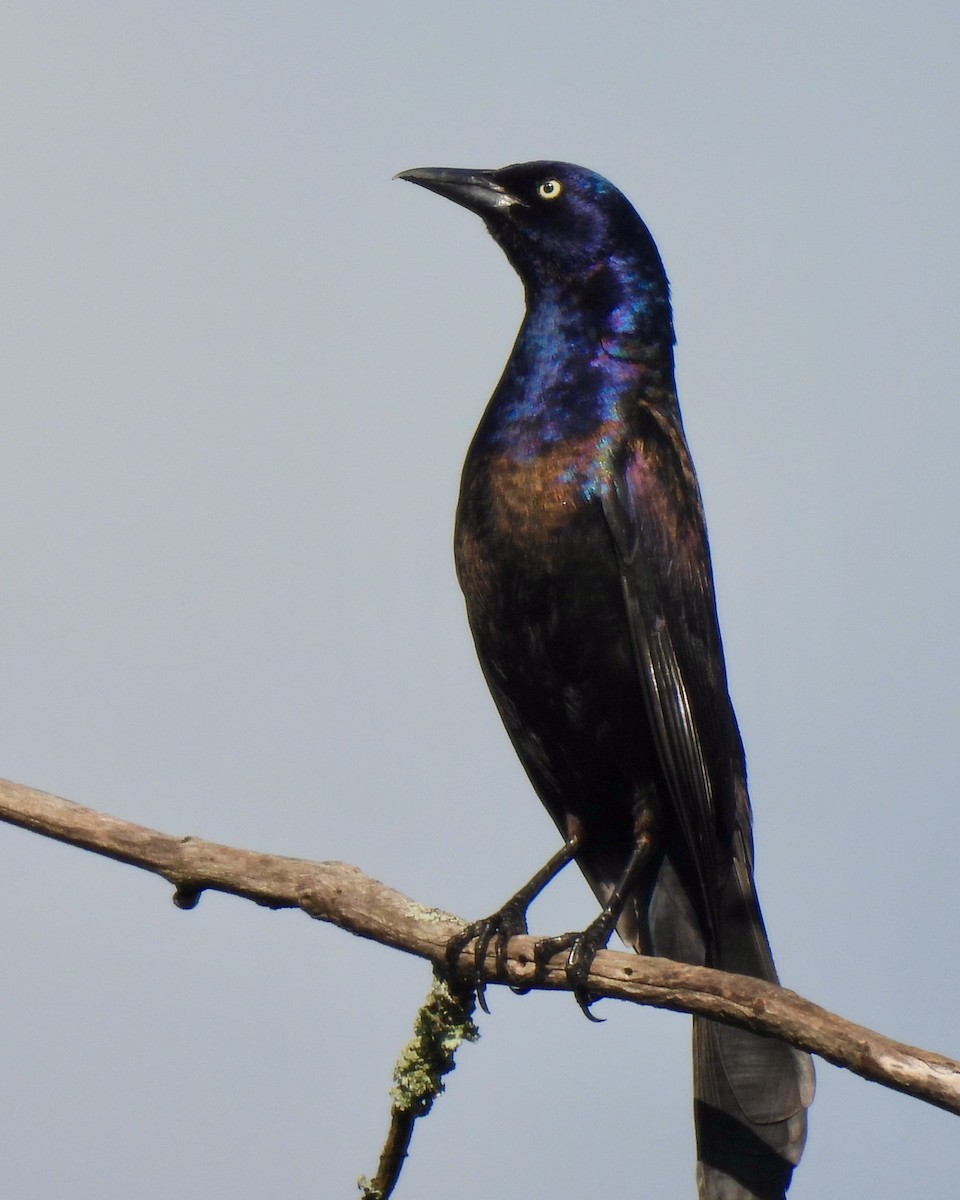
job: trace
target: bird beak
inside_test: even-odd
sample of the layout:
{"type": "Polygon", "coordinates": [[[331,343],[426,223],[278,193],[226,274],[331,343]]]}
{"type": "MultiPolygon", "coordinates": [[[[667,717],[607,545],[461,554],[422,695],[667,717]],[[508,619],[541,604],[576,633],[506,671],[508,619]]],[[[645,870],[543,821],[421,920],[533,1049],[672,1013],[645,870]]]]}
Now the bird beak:
{"type": "Polygon", "coordinates": [[[394,177],[414,183],[449,199],[482,216],[490,215],[493,211],[524,203],[494,179],[494,171],[456,169],[452,168],[417,168],[399,173],[394,177]]]}

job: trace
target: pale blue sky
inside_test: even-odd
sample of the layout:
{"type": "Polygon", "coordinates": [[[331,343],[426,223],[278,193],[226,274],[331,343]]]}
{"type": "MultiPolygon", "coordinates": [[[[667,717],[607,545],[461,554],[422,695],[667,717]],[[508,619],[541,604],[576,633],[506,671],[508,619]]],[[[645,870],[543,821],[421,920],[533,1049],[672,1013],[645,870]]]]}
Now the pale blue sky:
{"type": "MultiPolygon", "coordinates": [[[[305,857],[346,859],[425,902],[474,918],[500,903],[555,846],[555,833],[515,761],[474,662],[450,559],[452,517],[462,453],[511,345],[522,305],[518,281],[475,217],[390,178],[413,165],[490,166],[556,156],[601,170],[630,196],[654,232],[674,288],[681,403],[707,506],[731,683],[750,763],[761,896],[784,981],[820,1003],[902,1039],[959,1056],[958,991],[958,518],[960,8],[954,3],[826,4],[492,4],[10,3],[0,14],[0,143],[3,163],[0,394],[0,774],[168,831],[305,857]]],[[[391,1067],[430,978],[426,966],[291,915],[212,895],[184,915],[154,878],[1,827],[0,1194],[18,1198],[346,1199],[380,1152],[391,1067]]],[[[396,1199],[609,1196],[693,1200],[688,1020],[604,1003],[605,1025],[588,1025],[568,998],[493,991],[480,1045],[466,1048],[444,1099],[418,1134],[396,1199]]],[[[808,1148],[791,1200],[887,1200],[955,1192],[960,1163],[957,1120],[821,1064],[808,1148]]],[[[536,933],[583,925],[594,910],[585,886],[570,874],[533,911],[536,933]]]]}

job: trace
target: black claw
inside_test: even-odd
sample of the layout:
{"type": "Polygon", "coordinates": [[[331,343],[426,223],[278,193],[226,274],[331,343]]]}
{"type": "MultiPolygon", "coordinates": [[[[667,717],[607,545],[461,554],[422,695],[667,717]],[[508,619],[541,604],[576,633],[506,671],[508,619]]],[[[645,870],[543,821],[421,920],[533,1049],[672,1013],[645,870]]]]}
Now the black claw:
{"type": "Polygon", "coordinates": [[[574,945],[579,934],[572,932],[546,938],[541,938],[536,942],[534,950],[534,961],[538,968],[545,966],[550,959],[562,951],[570,951],[574,945]]]}
{"type": "Polygon", "coordinates": [[[612,917],[605,912],[583,931],[578,933],[568,933],[554,937],[541,939],[537,942],[534,953],[534,960],[538,968],[542,967],[554,956],[564,950],[568,951],[565,967],[566,975],[576,1002],[586,1017],[593,1022],[602,1023],[604,1019],[594,1015],[590,1009],[595,1000],[591,996],[586,984],[592,962],[599,950],[606,946],[612,930],[612,917]]]}
{"type": "Polygon", "coordinates": [[[448,966],[456,969],[461,953],[470,942],[476,939],[473,960],[473,968],[468,977],[473,992],[482,1011],[489,1013],[484,994],[485,985],[482,973],[482,968],[489,939],[489,923],[482,921],[469,924],[451,938],[446,947],[445,956],[448,966]]]}
{"type": "MultiPolygon", "coordinates": [[[[484,977],[484,966],[491,943],[494,947],[496,975],[500,977],[505,973],[508,957],[508,944],[513,936],[527,933],[525,915],[517,905],[509,902],[504,908],[485,919],[466,926],[448,942],[445,954],[448,965],[455,968],[462,951],[471,941],[475,941],[470,982],[480,1009],[486,1013],[490,1011],[485,999],[486,981],[484,977]]],[[[513,988],[520,993],[530,989],[524,988],[513,988]]]]}
{"type": "MultiPolygon", "coordinates": [[[[575,830],[569,833],[563,846],[550,859],[503,907],[486,919],[467,925],[449,941],[445,952],[446,964],[455,971],[463,949],[476,938],[470,982],[481,1010],[489,1014],[485,998],[484,965],[491,942],[494,946],[495,976],[500,979],[505,975],[508,961],[508,947],[511,937],[528,933],[526,914],[530,904],[556,874],[574,858],[580,843],[579,833],[575,830]]],[[[531,989],[521,985],[509,985],[516,994],[524,994],[531,989]]]]}
{"type": "Polygon", "coordinates": [[[483,1012],[489,1016],[490,1010],[486,1000],[486,983],[482,976],[480,967],[475,970],[472,982],[474,992],[478,1005],[483,1012]]]}
{"type": "Polygon", "coordinates": [[[484,922],[477,934],[474,952],[473,986],[477,1001],[482,1011],[488,1015],[490,1011],[485,998],[486,983],[483,972],[489,943],[495,935],[495,930],[490,922],[484,922]]]}
{"type": "MultiPolygon", "coordinates": [[[[590,1005],[595,1001],[590,995],[586,982],[593,959],[601,946],[596,945],[596,939],[591,936],[592,926],[577,938],[570,950],[566,966],[566,974],[573,987],[573,994],[583,1014],[593,1023],[602,1023],[604,1019],[593,1015],[590,1005]]],[[[607,942],[604,938],[603,945],[607,942]]]]}
{"type": "Polygon", "coordinates": [[[590,1021],[594,1023],[605,1023],[605,1018],[599,1017],[593,1014],[591,1010],[591,1006],[595,1001],[586,989],[574,988],[573,995],[583,1015],[590,1021]]]}
{"type": "MultiPolygon", "coordinates": [[[[557,873],[574,858],[580,843],[580,833],[573,828],[562,847],[550,859],[503,907],[486,919],[467,925],[448,942],[445,953],[447,965],[455,971],[461,954],[470,941],[476,939],[471,984],[480,1008],[485,1012],[489,1012],[485,999],[484,965],[490,945],[494,943],[495,963],[495,977],[500,978],[505,975],[508,959],[508,945],[511,937],[528,933],[526,915],[528,907],[557,873]]],[[[531,989],[521,985],[509,985],[516,994],[524,994],[531,989]]]]}

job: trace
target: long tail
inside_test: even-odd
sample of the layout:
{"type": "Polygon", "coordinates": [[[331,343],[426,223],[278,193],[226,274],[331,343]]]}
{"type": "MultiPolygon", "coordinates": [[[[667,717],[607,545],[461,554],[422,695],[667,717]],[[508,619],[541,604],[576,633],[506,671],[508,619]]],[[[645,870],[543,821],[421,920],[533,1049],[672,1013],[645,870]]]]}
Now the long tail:
{"type": "MultiPolygon", "coordinates": [[[[698,1154],[697,1178],[700,1200],[783,1200],[806,1139],[806,1111],[813,1099],[814,1073],[810,1056],[784,1043],[695,1016],[693,1023],[694,1111],[698,1154]]],[[[744,863],[737,863],[721,901],[719,943],[710,957],[720,969],[778,982],[751,875],[744,863]]],[[[706,956],[693,911],[669,863],[663,864],[649,910],[649,932],[653,953],[688,962],[704,962],[706,956]]]]}
{"type": "Polygon", "coordinates": [[[812,1099],[814,1083],[811,1058],[782,1043],[696,1017],[693,1029],[694,1081],[694,1109],[698,1156],[697,1178],[700,1200],[783,1200],[804,1145],[806,1134],[806,1109],[812,1099]]]}

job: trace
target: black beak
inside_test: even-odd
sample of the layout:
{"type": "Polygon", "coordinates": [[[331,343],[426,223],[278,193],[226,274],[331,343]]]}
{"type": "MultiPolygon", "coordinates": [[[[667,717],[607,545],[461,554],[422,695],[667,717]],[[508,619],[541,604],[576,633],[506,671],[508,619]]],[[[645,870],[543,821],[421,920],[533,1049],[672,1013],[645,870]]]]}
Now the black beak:
{"type": "Polygon", "coordinates": [[[402,172],[394,177],[414,183],[447,198],[481,216],[490,216],[494,211],[524,203],[494,179],[495,172],[483,170],[467,170],[451,168],[417,168],[402,172]]]}

